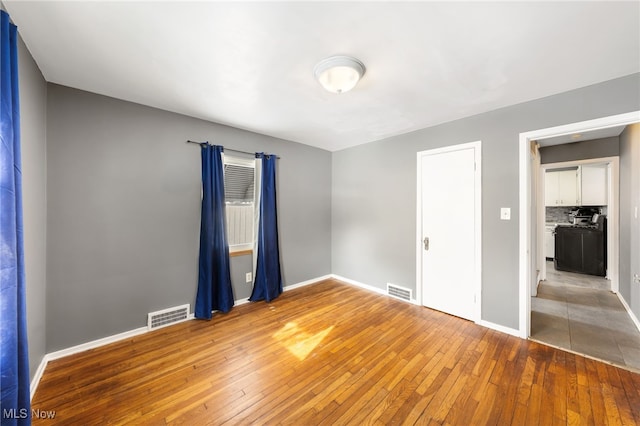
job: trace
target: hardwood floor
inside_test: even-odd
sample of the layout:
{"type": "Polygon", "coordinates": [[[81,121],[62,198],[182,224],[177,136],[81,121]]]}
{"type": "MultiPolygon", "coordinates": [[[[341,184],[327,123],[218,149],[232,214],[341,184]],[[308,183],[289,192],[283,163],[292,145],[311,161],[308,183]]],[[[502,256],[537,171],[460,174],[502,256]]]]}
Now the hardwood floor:
{"type": "Polygon", "coordinates": [[[32,409],[57,412],[54,420],[34,419],[33,424],[146,424],[150,425],[261,424],[323,425],[344,424],[449,424],[453,425],[518,424],[640,424],[640,375],[580,356],[490,330],[461,319],[330,280],[287,292],[270,304],[262,302],[237,306],[227,315],[216,315],[212,321],[189,321],[49,363],[32,402],[32,409]]]}

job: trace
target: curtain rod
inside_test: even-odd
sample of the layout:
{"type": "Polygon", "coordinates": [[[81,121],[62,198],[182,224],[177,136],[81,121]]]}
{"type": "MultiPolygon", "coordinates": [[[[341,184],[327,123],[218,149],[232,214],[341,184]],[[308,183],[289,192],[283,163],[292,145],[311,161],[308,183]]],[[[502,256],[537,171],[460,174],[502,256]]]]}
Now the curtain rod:
{"type": "MultiPolygon", "coordinates": [[[[242,153],[250,155],[255,156],[256,153],[254,151],[253,153],[251,152],[233,149],[224,147],[224,150],[232,151],[235,152],[242,153]]],[[[185,142],[201,145],[208,144],[208,142],[200,142],[189,140],[188,140],[185,142]]],[[[280,156],[276,156],[277,159],[280,159],[280,156]]]]}

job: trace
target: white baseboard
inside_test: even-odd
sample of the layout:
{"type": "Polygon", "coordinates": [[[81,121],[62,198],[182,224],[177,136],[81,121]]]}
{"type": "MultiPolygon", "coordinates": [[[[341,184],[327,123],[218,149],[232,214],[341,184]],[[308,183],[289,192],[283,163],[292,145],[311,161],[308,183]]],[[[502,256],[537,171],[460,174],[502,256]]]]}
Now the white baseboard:
{"type": "Polygon", "coordinates": [[[330,275],[331,278],[363,289],[376,293],[387,296],[389,295],[383,290],[379,288],[354,280],[335,274],[330,275]]]}
{"type": "Polygon", "coordinates": [[[239,306],[250,302],[248,297],[246,298],[234,300],[234,306],[239,306]]]}
{"type": "Polygon", "coordinates": [[[88,342],[68,348],[53,352],[46,355],[49,361],[57,359],[95,348],[129,338],[148,332],[148,328],[145,326],[132,330],[88,342]]]}
{"type": "MultiPolygon", "coordinates": [[[[331,278],[330,274],[323,276],[308,280],[294,284],[282,287],[284,292],[288,291],[305,286],[317,283],[324,280],[331,278]]],[[[234,306],[239,306],[250,302],[249,297],[241,299],[234,300],[234,306]]]]}
{"type": "Polygon", "coordinates": [[[30,386],[30,400],[32,400],[36,390],[43,375],[45,370],[48,363],[48,359],[46,353],[42,359],[31,381],[30,386]]]}
{"type": "Polygon", "coordinates": [[[288,291],[305,286],[313,284],[332,278],[332,275],[325,275],[320,277],[319,277],[308,280],[284,287],[283,289],[285,292],[288,291]]]}
{"type": "Polygon", "coordinates": [[[390,296],[385,290],[354,280],[341,276],[332,273],[329,277],[334,279],[363,289],[401,301],[408,303],[414,304],[415,305],[419,305],[415,299],[411,299],[410,301],[404,300],[400,298],[390,296]]]}
{"type": "Polygon", "coordinates": [[[46,368],[48,362],[54,360],[95,348],[142,334],[148,331],[148,327],[141,327],[136,329],[114,335],[88,342],[61,350],[45,354],[30,384],[30,396],[32,399],[46,368]]]}
{"type": "Polygon", "coordinates": [[[519,330],[493,323],[489,321],[484,320],[480,320],[475,323],[479,325],[491,329],[504,333],[520,338],[523,338],[519,330]]]}
{"type": "Polygon", "coordinates": [[[616,293],[619,299],[626,310],[631,319],[639,331],[640,331],[640,322],[625,300],[619,292],[616,293]]]}

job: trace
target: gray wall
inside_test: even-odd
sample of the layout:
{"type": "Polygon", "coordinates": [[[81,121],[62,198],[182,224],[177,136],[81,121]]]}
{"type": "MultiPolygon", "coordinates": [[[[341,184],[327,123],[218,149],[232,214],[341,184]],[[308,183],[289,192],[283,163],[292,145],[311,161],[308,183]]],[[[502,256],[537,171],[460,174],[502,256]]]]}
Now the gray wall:
{"type": "Polygon", "coordinates": [[[27,318],[30,370],[32,378],[46,351],[46,175],[46,83],[38,67],[20,38],[18,43],[19,71],[19,83],[21,114],[21,135],[24,231],[27,318]]]}
{"type": "Polygon", "coordinates": [[[633,274],[640,274],[640,218],[634,216],[634,212],[636,208],[640,209],[640,124],[634,124],[627,127],[620,136],[620,293],[635,314],[636,318],[640,318],[640,283],[633,283],[633,274]]]}
{"type": "Polygon", "coordinates": [[[388,282],[416,289],[416,164],[416,153],[423,150],[482,140],[482,234],[482,276],[483,282],[482,319],[507,327],[518,329],[519,175],[519,133],[627,112],[640,109],[640,74],[629,76],[538,100],[509,107],[333,153],[332,206],[332,270],[335,274],[383,289],[388,282]],[[502,221],[499,217],[500,207],[511,207],[511,221],[502,221]]]}
{"type": "MultiPolygon", "coordinates": [[[[47,132],[48,198],[47,351],[52,351],[144,326],[148,312],[194,301],[197,283],[198,241],[200,213],[200,147],[184,143],[187,139],[210,142],[241,150],[276,153],[280,155],[277,182],[282,264],[285,286],[330,274],[331,200],[331,154],[323,150],[49,83],[47,132]]],[[[251,257],[232,257],[232,273],[236,299],[248,297],[250,289],[243,276],[251,270],[251,257]]]]}
{"type": "Polygon", "coordinates": [[[566,144],[544,147],[540,148],[541,164],[546,164],[560,162],[573,161],[598,158],[613,157],[619,155],[619,137],[604,138],[566,144]]]}

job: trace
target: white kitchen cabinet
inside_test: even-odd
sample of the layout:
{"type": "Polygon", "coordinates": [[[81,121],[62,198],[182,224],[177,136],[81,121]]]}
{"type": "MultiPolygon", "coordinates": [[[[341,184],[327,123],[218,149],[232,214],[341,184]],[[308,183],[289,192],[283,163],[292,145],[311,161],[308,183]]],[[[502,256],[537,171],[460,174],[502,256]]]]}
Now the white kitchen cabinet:
{"type": "Polygon", "coordinates": [[[548,171],[545,174],[545,206],[556,206],[558,201],[558,172],[548,171]]]}
{"type": "Polygon", "coordinates": [[[564,170],[558,171],[552,170],[545,172],[545,206],[576,206],[581,205],[580,200],[578,186],[578,169],[572,170],[564,170]]]}
{"type": "Polygon", "coordinates": [[[607,188],[608,184],[607,179],[607,165],[584,165],[580,167],[581,183],[581,205],[586,206],[602,206],[607,205],[607,188]]]}

